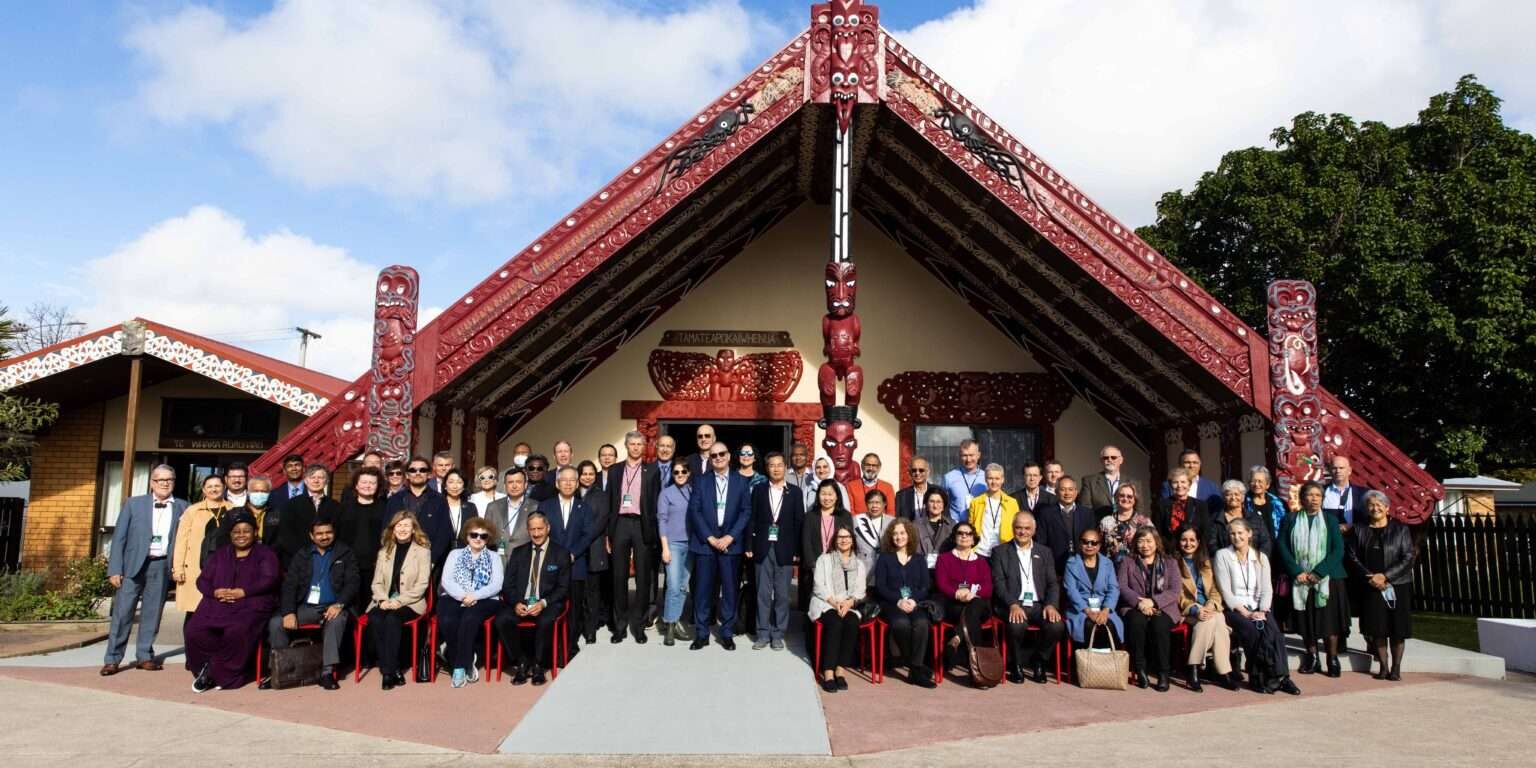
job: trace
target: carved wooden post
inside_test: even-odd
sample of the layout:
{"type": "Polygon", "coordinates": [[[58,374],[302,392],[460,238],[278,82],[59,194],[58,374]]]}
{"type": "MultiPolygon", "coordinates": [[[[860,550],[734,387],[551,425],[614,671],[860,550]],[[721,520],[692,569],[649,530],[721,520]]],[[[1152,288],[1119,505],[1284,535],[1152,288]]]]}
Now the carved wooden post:
{"type": "Polygon", "coordinates": [[[416,365],[414,343],[417,326],[419,294],[419,274],[410,267],[395,265],[381,270],[377,283],[372,376],[367,398],[368,433],[365,446],[381,453],[387,461],[408,459],[412,453],[412,414],[414,407],[412,376],[416,365]]]}
{"type": "Polygon", "coordinates": [[[1269,362],[1272,381],[1272,417],[1277,487],[1276,491],[1284,500],[1291,484],[1324,480],[1323,408],[1319,392],[1320,380],[1316,314],[1316,291],[1311,283],[1299,280],[1278,280],[1270,284],[1268,291],[1269,362]]]}
{"type": "Polygon", "coordinates": [[[833,463],[836,479],[846,481],[854,475],[858,466],[852,458],[857,447],[855,429],[861,425],[857,415],[864,375],[856,360],[860,353],[860,322],[855,312],[857,270],[850,257],[850,173],[852,146],[852,118],[854,103],[878,100],[878,8],[853,0],[835,0],[812,7],[812,34],[810,83],[812,102],[832,104],[836,115],[834,131],[833,223],[830,259],[824,276],[828,310],[822,322],[825,361],[818,372],[818,387],[823,410],[824,448],[833,463]],[[837,403],[837,382],[842,381],[845,395],[841,407],[837,403]]]}

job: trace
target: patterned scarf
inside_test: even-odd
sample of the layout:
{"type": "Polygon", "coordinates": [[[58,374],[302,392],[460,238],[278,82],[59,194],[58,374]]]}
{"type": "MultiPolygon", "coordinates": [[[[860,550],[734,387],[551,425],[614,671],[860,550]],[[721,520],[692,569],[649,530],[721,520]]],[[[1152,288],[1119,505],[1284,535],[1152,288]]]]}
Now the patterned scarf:
{"type": "Polygon", "coordinates": [[[457,560],[454,569],[454,578],[459,584],[463,585],[471,592],[482,589],[490,583],[492,577],[491,550],[486,547],[477,556],[467,549],[457,560]]]}
{"type": "MultiPolygon", "coordinates": [[[[1312,515],[1303,512],[1298,515],[1292,533],[1292,548],[1299,559],[1304,572],[1309,572],[1326,557],[1327,522],[1323,514],[1312,515]]],[[[1315,605],[1320,608],[1327,606],[1330,578],[1325,576],[1315,585],[1294,583],[1292,594],[1293,605],[1296,610],[1305,610],[1308,605],[1308,599],[1315,592],[1315,605]]]]}

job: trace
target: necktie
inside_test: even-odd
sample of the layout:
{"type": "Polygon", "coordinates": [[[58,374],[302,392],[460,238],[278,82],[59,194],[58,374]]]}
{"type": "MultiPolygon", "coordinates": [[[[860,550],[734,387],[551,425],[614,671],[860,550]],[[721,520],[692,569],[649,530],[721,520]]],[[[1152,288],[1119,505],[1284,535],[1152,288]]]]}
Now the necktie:
{"type": "Polygon", "coordinates": [[[540,593],[539,588],[539,582],[542,569],[542,547],[535,547],[532,568],[528,598],[537,601],[540,593]]]}

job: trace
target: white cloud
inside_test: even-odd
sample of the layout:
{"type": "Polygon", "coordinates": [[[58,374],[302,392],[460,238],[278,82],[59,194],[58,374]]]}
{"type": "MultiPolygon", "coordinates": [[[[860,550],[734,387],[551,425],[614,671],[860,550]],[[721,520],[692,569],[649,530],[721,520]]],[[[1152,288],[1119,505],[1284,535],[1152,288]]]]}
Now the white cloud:
{"type": "Polygon", "coordinates": [[[351,257],[344,249],[324,245],[285,230],[252,237],[241,220],[214,206],[198,206],[182,216],[164,220],[106,256],[86,263],[81,269],[84,296],[91,302],[78,311],[90,328],[110,325],[137,316],[297,363],[297,334],[290,329],[301,325],[322,334],[323,338],[310,344],[308,366],[348,380],[365,371],[371,362],[373,289],[378,268],[351,257]]]}
{"type": "Polygon", "coordinates": [[[267,13],[245,19],[194,6],[133,26],[125,40],[149,68],[140,95],[154,118],[177,125],[229,125],[241,143],[279,173],[313,187],[356,186],[400,198],[483,202],[516,195],[579,191],[597,159],[606,172],[631,158],[609,155],[618,136],[633,144],[635,131],[657,137],[683,116],[747,71],[752,53],[789,36],[756,22],[735,0],[697,5],[672,13],[648,14],[609,2],[476,3],[464,7],[422,0],[283,0],[267,13]]]}
{"type": "Polygon", "coordinates": [[[1460,75],[1473,72],[1505,100],[1506,113],[1518,127],[1536,125],[1536,48],[1529,44],[1527,31],[1536,27],[1536,4],[1500,2],[1407,2],[1376,0],[1233,4],[1216,2],[1094,4],[1053,0],[981,0],[974,6],[896,34],[907,47],[1111,212],[1135,226],[1153,221],[1158,194],[1176,188],[1188,189],[1230,149],[1267,144],[1269,132],[1303,111],[1334,112],[1396,124],[1410,122],[1433,94],[1451,89],[1460,75]]]}

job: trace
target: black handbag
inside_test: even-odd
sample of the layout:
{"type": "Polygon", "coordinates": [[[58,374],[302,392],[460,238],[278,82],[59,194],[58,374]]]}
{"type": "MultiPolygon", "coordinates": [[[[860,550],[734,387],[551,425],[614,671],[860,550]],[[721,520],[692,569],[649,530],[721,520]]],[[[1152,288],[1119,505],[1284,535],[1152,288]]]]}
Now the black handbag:
{"type": "Polygon", "coordinates": [[[271,687],[275,689],[285,689],[317,684],[322,668],[322,647],[310,639],[302,638],[294,641],[289,647],[272,650],[271,687]]]}
{"type": "Polygon", "coordinates": [[[416,654],[415,673],[415,683],[430,683],[436,663],[436,654],[431,639],[431,632],[422,632],[423,637],[419,646],[412,651],[416,654]]]}
{"type": "Polygon", "coordinates": [[[943,607],[933,600],[924,600],[917,603],[917,607],[925,611],[932,624],[937,624],[943,621],[944,617],[943,607]]]}

